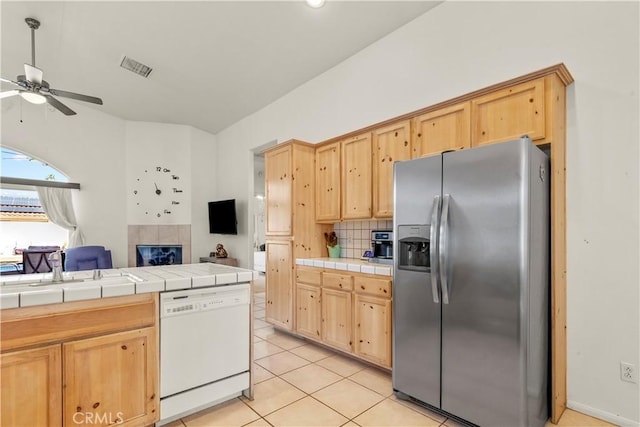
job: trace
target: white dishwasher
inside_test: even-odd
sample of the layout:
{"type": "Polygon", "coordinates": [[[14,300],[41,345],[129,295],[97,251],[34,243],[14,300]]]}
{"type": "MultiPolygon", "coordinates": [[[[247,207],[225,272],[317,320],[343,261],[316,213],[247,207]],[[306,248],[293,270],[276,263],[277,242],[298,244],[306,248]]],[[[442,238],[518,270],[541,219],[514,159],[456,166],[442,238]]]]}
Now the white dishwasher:
{"type": "Polygon", "coordinates": [[[249,283],[160,293],[160,413],[160,425],[239,395],[249,387],[250,349],[250,288],[249,283]]]}

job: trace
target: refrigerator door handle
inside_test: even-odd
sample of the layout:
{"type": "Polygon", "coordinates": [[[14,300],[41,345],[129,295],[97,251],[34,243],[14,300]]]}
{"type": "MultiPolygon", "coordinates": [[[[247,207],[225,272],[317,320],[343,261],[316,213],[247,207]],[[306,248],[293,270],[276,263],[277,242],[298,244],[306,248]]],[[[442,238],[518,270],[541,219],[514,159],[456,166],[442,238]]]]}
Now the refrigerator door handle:
{"type": "Polygon", "coordinates": [[[438,270],[437,237],[437,233],[440,209],[440,195],[436,195],[433,200],[433,205],[431,215],[430,240],[430,256],[431,284],[434,303],[439,303],[439,295],[437,281],[438,283],[438,270]]]}
{"type": "Polygon", "coordinates": [[[446,193],[443,197],[440,223],[439,248],[438,246],[439,258],[440,279],[442,290],[442,299],[444,304],[449,304],[449,292],[447,279],[447,274],[446,255],[448,247],[448,214],[450,199],[450,195],[446,193]]]}

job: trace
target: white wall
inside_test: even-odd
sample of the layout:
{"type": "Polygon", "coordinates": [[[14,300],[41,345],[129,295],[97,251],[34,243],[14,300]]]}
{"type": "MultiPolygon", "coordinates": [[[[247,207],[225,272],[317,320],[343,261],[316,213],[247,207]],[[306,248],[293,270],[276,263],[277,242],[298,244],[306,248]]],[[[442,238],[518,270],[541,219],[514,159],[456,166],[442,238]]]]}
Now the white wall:
{"type": "Polygon", "coordinates": [[[127,216],[128,224],[189,224],[191,217],[191,128],[187,126],[144,122],[126,122],[127,216]],[[174,193],[173,188],[181,191],[174,193]],[[171,202],[179,202],[176,206],[171,202]],[[155,194],[158,189],[161,194],[155,194]]]}
{"type": "Polygon", "coordinates": [[[127,236],[124,160],[125,146],[125,121],[102,113],[95,109],[72,102],[68,103],[78,114],[74,116],[65,116],[45,105],[33,105],[15,97],[2,101],[2,144],[45,161],[66,175],[70,182],[81,183],[81,191],[73,191],[73,200],[79,225],[85,237],[85,244],[104,245],[112,250],[113,266],[127,266],[126,242],[127,236]]]}
{"type": "MultiPolygon", "coordinates": [[[[567,124],[568,350],[568,394],[569,406],[623,425],[637,425],[640,419],[638,385],[619,381],[619,361],[624,360],[640,366],[638,346],[639,331],[638,210],[638,90],[639,62],[638,2],[446,2],[258,112],[216,135],[221,151],[218,160],[218,177],[226,183],[220,195],[246,199],[251,177],[249,150],[269,140],[283,141],[293,138],[316,142],[564,61],[576,81],[567,91],[567,124]]],[[[250,244],[246,233],[227,242],[239,254],[250,244]]]]}
{"type": "Polygon", "coordinates": [[[209,234],[208,211],[208,201],[217,200],[217,190],[220,185],[216,179],[216,163],[218,156],[218,150],[215,136],[191,127],[191,163],[190,167],[191,173],[191,219],[190,217],[192,240],[192,262],[198,262],[199,257],[208,256],[210,252],[215,251],[216,240],[214,235],[209,234]]]}
{"type": "Polygon", "coordinates": [[[78,114],[74,116],[64,116],[44,105],[34,106],[16,97],[2,100],[2,144],[45,161],[66,175],[70,181],[81,183],[81,190],[72,192],[77,219],[85,237],[85,244],[102,245],[111,249],[114,267],[127,267],[127,224],[192,224],[192,259],[183,262],[197,262],[198,257],[207,255],[216,246],[208,230],[208,216],[206,201],[216,199],[215,165],[217,152],[215,136],[187,126],[155,123],[129,122],[100,112],[99,107],[91,108],[75,103],[69,103],[78,114]],[[154,176],[156,166],[169,167],[172,173],[159,175],[158,185],[164,184],[163,191],[170,192],[173,185],[184,190],[182,194],[169,198],[169,204],[161,204],[153,188],[154,178],[146,182],[147,188],[138,188],[136,179],[144,174],[145,167],[154,176]],[[155,212],[170,208],[172,215],[147,215],[136,205],[140,201],[155,212]],[[181,178],[176,181],[168,179],[173,172],[181,178]],[[139,197],[134,197],[133,189],[138,189],[139,197]],[[169,205],[174,198],[180,205],[169,205]]]}

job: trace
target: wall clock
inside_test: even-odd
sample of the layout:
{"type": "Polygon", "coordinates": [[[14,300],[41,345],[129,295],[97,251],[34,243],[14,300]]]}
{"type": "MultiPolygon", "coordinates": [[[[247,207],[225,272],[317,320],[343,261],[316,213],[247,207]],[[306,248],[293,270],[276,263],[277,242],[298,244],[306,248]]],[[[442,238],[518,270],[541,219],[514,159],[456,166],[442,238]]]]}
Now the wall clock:
{"type": "Polygon", "coordinates": [[[140,173],[134,184],[133,194],[137,209],[141,209],[144,215],[153,216],[159,218],[166,215],[172,215],[175,211],[179,209],[183,200],[184,190],[180,185],[180,177],[167,167],[161,166],[153,166],[155,167],[145,169],[140,173]]]}

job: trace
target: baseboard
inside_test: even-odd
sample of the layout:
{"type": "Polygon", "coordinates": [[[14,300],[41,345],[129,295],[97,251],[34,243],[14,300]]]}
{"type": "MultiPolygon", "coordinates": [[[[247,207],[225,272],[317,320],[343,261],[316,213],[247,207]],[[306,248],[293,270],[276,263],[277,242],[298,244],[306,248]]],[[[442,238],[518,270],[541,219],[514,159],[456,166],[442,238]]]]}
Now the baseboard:
{"type": "Polygon", "coordinates": [[[640,427],[640,422],[636,421],[614,414],[595,408],[589,406],[584,404],[572,401],[567,401],[567,407],[578,412],[595,417],[608,422],[624,427],[640,427]]]}

